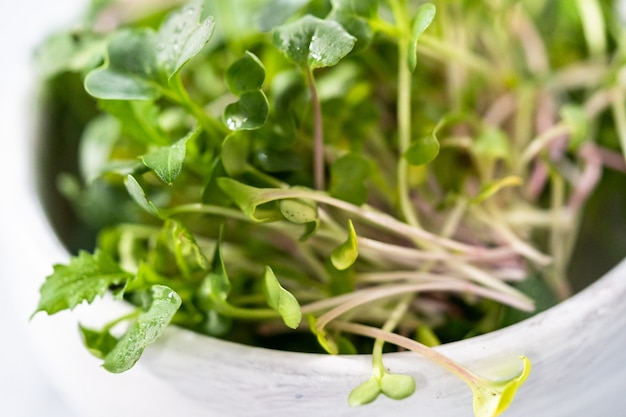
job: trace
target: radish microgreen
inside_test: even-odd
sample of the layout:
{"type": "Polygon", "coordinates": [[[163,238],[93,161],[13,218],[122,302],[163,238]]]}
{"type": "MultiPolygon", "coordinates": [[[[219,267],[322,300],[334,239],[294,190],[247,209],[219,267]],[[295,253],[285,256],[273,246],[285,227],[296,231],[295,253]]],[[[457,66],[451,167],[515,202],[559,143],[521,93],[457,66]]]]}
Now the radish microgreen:
{"type": "Polygon", "coordinates": [[[89,10],[81,28],[51,36],[37,53],[42,75],[74,92],[81,88],[70,109],[97,109],[66,134],[82,130],[76,172],[64,172],[57,182],[88,227],[97,230],[93,252],[78,246],[67,265],[56,265],[42,286],[38,309],[51,315],[108,294],[135,309],[97,329],[79,327],[86,347],[112,372],[126,372],[171,323],[207,335],[253,344],[288,336],[311,351],[324,350],[331,354],[372,353],[372,373],[347,396],[349,405],[364,405],[383,395],[399,401],[417,391],[414,377],[386,369],[384,353],[396,346],[428,358],[465,382],[473,392],[476,417],[494,417],[504,412],[531,371],[529,352],[521,352],[522,370],[491,380],[447,358],[429,346],[494,330],[531,314],[535,306],[528,293],[537,295],[540,310],[569,294],[566,272],[584,204],[599,180],[603,166],[626,172],[618,143],[626,143],[626,107],[620,81],[626,48],[608,9],[598,1],[577,2],[578,13],[551,13],[548,3],[381,0],[280,1],[240,0],[247,7],[217,7],[211,2],[196,0],[177,9],[159,11],[135,21],[115,21],[108,30],[93,26],[107,5],[89,10]],[[563,41],[552,28],[563,26],[585,41],[579,46],[563,41]]]}

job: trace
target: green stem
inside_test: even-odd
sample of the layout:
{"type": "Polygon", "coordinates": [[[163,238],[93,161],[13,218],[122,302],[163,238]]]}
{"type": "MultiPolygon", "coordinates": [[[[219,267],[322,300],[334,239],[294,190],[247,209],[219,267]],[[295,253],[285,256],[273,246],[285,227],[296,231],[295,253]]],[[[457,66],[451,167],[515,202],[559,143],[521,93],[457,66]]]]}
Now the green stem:
{"type": "MultiPolygon", "coordinates": [[[[399,302],[389,316],[382,328],[383,331],[392,332],[404,317],[409,307],[411,302],[414,298],[414,294],[406,294],[399,302]]],[[[373,372],[379,376],[385,372],[385,368],[383,362],[383,348],[386,340],[378,337],[375,341],[372,352],[372,358],[373,372]]]]}
{"type": "Polygon", "coordinates": [[[224,126],[218,121],[211,117],[209,117],[202,107],[190,98],[182,82],[180,75],[178,73],[171,79],[170,84],[173,89],[168,95],[172,99],[179,103],[193,115],[197,119],[200,124],[214,140],[217,144],[221,144],[221,140],[227,133],[224,126]]]}
{"type": "Polygon", "coordinates": [[[471,386],[476,385],[481,385],[482,383],[479,377],[461,365],[457,363],[435,350],[412,339],[381,329],[369,326],[353,323],[335,321],[329,326],[333,329],[383,340],[387,342],[414,352],[426,358],[452,373],[471,386]]]}
{"type": "Polygon", "coordinates": [[[612,111],[613,117],[620,142],[623,155],[626,161],[626,94],[623,89],[619,87],[615,87],[612,92],[611,99],[612,97],[612,111]]]}
{"type": "Polygon", "coordinates": [[[244,308],[235,306],[227,302],[221,301],[223,302],[215,302],[215,310],[226,316],[233,318],[247,320],[257,320],[276,319],[280,318],[279,313],[272,309],[250,308],[244,308]]]}
{"type": "Polygon", "coordinates": [[[404,156],[411,143],[411,92],[412,86],[411,73],[408,63],[408,57],[410,34],[410,25],[406,3],[393,0],[391,5],[396,22],[400,32],[398,36],[398,87],[397,104],[398,112],[397,116],[398,132],[398,156],[397,173],[398,195],[401,212],[407,222],[412,226],[419,227],[419,222],[416,211],[411,201],[408,180],[408,172],[409,166],[404,156]]]}
{"type": "Polygon", "coordinates": [[[314,170],[314,185],[317,190],[324,190],[325,186],[324,139],[321,104],[318,95],[312,70],[307,67],[306,70],[306,74],[313,107],[314,139],[313,172],[314,170]]]}

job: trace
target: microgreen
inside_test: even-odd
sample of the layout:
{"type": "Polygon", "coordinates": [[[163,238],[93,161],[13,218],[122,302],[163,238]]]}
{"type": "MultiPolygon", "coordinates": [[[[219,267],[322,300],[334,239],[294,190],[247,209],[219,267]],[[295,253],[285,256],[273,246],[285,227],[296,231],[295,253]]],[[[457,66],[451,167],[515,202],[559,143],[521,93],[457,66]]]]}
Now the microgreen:
{"type": "Polygon", "coordinates": [[[109,32],[91,26],[107,6],[92,7],[79,29],[52,35],[37,52],[40,73],[60,91],[82,92],[70,99],[56,93],[76,124],[46,139],[82,131],[76,164],[57,178],[61,190],[74,206],[87,230],[97,230],[92,252],[77,244],[67,265],[56,265],[42,287],[38,309],[51,315],[108,294],[133,307],[131,312],[98,328],[79,327],[85,346],[112,372],[126,372],[172,323],[194,331],[240,342],[262,344],[271,339],[291,339],[313,351],[322,349],[331,354],[372,353],[372,372],[349,394],[348,405],[364,405],[382,395],[399,401],[418,390],[413,376],[385,367],[385,352],[399,346],[429,359],[466,382],[473,392],[475,417],[494,417],[504,412],[530,373],[529,352],[521,352],[522,370],[489,380],[428,347],[494,330],[533,314],[535,295],[539,311],[568,295],[567,269],[583,208],[605,166],[626,172],[619,144],[626,144],[626,106],[620,81],[625,48],[609,9],[597,2],[580,2],[567,13],[547,13],[547,0],[530,6],[522,2],[423,2],[403,0],[250,1],[233,16],[231,8],[197,0],[136,21],[121,21],[109,32]],[[584,39],[579,45],[563,41],[561,28],[567,28],[565,36],[584,39]],[[445,325],[454,315],[457,326],[445,325]]]}

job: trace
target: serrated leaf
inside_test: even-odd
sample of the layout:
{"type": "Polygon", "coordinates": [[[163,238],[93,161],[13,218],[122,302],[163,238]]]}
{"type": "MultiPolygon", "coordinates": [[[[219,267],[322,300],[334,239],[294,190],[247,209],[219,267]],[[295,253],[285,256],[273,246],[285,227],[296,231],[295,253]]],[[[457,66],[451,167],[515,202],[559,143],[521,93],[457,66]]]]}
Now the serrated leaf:
{"type": "Polygon", "coordinates": [[[122,286],[129,280],[133,278],[132,274],[121,269],[116,261],[109,255],[102,251],[97,250],[92,254],[85,251],[80,251],[77,256],[73,257],[67,265],[54,265],[54,272],[46,280],[40,289],[40,300],[36,311],[45,311],[50,315],[63,310],[72,309],[83,302],[91,303],[96,297],[104,295],[111,286],[122,286]]]}
{"type": "Polygon", "coordinates": [[[307,15],[294,22],[275,28],[273,38],[275,46],[297,65],[311,69],[334,66],[353,49],[356,39],[351,35],[337,22],[330,20],[324,20],[311,15],[307,15]]]}
{"type": "Polygon", "coordinates": [[[238,101],[230,104],[225,108],[223,117],[225,125],[232,131],[245,130],[253,130],[258,129],[266,123],[269,112],[269,106],[268,99],[262,90],[256,90],[243,93],[238,101]]]}
{"type": "Polygon", "coordinates": [[[354,264],[358,257],[358,247],[356,231],[351,220],[349,220],[348,229],[349,231],[347,240],[332,251],[331,256],[331,261],[334,267],[341,271],[345,270],[354,264]]]}
{"type": "Polygon", "coordinates": [[[372,378],[353,389],[350,393],[348,398],[348,402],[350,406],[359,406],[368,404],[374,401],[381,393],[381,388],[377,379],[375,378],[372,378]]]}
{"type": "Polygon", "coordinates": [[[380,388],[382,393],[388,397],[395,400],[401,400],[410,396],[415,392],[416,386],[414,378],[408,375],[384,373],[380,381],[380,388]]]}
{"type": "Polygon", "coordinates": [[[104,359],[113,349],[119,340],[115,337],[107,330],[99,331],[86,328],[81,325],[79,328],[82,338],[84,344],[92,355],[100,359],[104,359]]]}
{"type": "Polygon", "coordinates": [[[215,26],[214,19],[210,16],[202,20],[203,1],[197,0],[188,4],[169,16],[159,29],[156,45],[156,54],[159,65],[170,79],[191,59],[200,52],[212,37],[215,26]]]}
{"type": "Polygon", "coordinates": [[[256,55],[246,50],[245,55],[228,68],[226,74],[226,81],[229,88],[234,95],[241,96],[243,93],[255,91],[261,89],[265,79],[265,70],[263,65],[256,55]]]}
{"type": "Polygon", "coordinates": [[[296,298],[288,291],[281,286],[272,269],[268,266],[266,266],[264,276],[264,286],[267,302],[270,307],[279,313],[285,325],[295,330],[300,324],[302,317],[300,306],[296,298]]]}
{"type": "Polygon", "coordinates": [[[189,133],[184,137],[173,144],[169,146],[159,148],[141,157],[144,164],[149,168],[155,171],[160,179],[169,185],[173,183],[176,178],[181,172],[186,153],[186,145],[189,140],[197,135],[199,131],[196,130],[189,133]]]}
{"type": "Polygon", "coordinates": [[[79,148],[79,167],[81,175],[86,183],[90,183],[104,173],[112,151],[115,144],[119,138],[121,130],[120,123],[113,117],[109,115],[103,115],[91,120],[83,132],[81,136],[79,148]]]}
{"type": "Polygon", "coordinates": [[[120,339],[116,346],[105,358],[103,366],[106,370],[115,373],[120,373],[132,368],[148,345],[156,341],[163,333],[180,306],[182,301],[176,292],[167,286],[159,285],[153,285],[150,291],[148,304],[128,330],[120,339]]]}
{"type": "Polygon", "coordinates": [[[108,44],[106,61],[103,66],[89,72],[86,77],[84,83],[86,91],[93,96],[101,99],[126,100],[154,100],[160,96],[159,88],[155,81],[159,74],[158,65],[154,52],[156,43],[156,34],[150,29],[137,29],[135,30],[123,30],[115,33],[108,44]]]}
{"type": "Polygon", "coordinates": [[[125,179],[124,183],[129,194],[137,204],[149,213],[157,217],[161,217],[160,211],[148,197],[144,190],[136,179],[133,175],[127,175],[125,179]]]}
{"type": "Polygon", "coordinates": [[[170,269],[174,262],[180,272],[186,277],[197,270],[204,271],[209,270],[209,263],[202,249],[195,239],[194,234],[179,221],[167,219],[164,223],[158,237],[156,250],[163,247],[167,253],[173,255],[174,260],[164,255],[160,256],[163,262],[169,263],[163,267],[170,269]]]}
{"type": "Polygon", "coordinates": [[[436,14],[436,8],[434,4],[430,3],[425,3],[418,8],[412,25],[411,40],[408,53],[407,62],[410,70],[414,71],[417,66],[417,45],[421,36],[433,21],[436,14]]]}

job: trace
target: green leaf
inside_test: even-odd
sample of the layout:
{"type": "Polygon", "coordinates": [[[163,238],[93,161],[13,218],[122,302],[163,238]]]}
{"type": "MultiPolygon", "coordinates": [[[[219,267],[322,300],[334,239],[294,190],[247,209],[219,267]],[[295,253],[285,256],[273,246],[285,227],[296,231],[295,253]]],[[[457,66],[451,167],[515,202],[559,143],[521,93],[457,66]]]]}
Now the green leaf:
{"type": "Polygon", "coordinates": [[[222,143],[221,154],[222,165],[227,174],[232,177],[238,176],[246,172],[250,171],[251,167],[248,162],[250,149],[248,132],[244,131],[235,131],[227,136],[222,143]]]}
{"type": "Polygon", "coordinates": [[[251,92],[261,89],[265,79],[265,70],[261,62],[256,55],[246,50],[246,55],[234,63],[227,69],[226,76],[226,81],[229,88],[233,94],[240,96],[244,93],[251,92]]]}
{"type": "Polygon", "coordinates": [[[482,187],[480,193],[470,201],[474,204],[478,204],[491,197],[504,188],[511,187],[516,187],[522,185],[523,181],[521,177],[512,175],[505,177],[486,184],[482,187]]]}
{"type": "Polygon", "coordinates": [[[338,198],[356,205],[360,205],[366,202],[368,194],[365,182],[368,178],[371,172],[370,163],[360,154],[353,152],[342,156],[331,165],[330,194],[334,197],[338,198]]]}
{"type": "Polygon", "coordinates": [[[325,20],[309,15],[307,15],[294,22],[278,27],[274,31],[273,38],[275,46],[297,65],[311,69],[334,66],[353,49],[356,39],[351,35],[337,22],[330,20],[325,20]]]}
{"type": "Polygon", "coordinates": [[[84,344],[92,355],[100,359],[104,359],[113,349],[118,342],[117,338],[113,336],[108,330],[98,331],[86,328],[81,325],[79,328],[82,338],[84,344]]]}
{"type": "Polygon", "coordinates": [[[268,0],[268,1],[262,3],[264,4],[260,14],[259,23],[261,31],[266,32],[283,23],[291,17],[296,14],[296,12],[309,2],[311,0],[268,0]]]}
{"type": "Polygon", "coordinates": [[[380,388],[382,393],[388,397],[395,400],[401,400],[410,396],[415,392],[416,386],[414,378],[408,375],[384,373],[380,381],[380,388]]]}
{"type": "Polygon", "coordinates": [[[359,406],[368,404],[374,401],[380,395],[382,391],[379,382],[376,378],[373,377],[368,380],[355,388],[351,391],[348,398],[348,402],[350,406],[359,406]]]}
{"type": "Polygon", "coordinates": [[[257,207],[272,200],[272,198],[267,198],[268,192],[272,193],[273,189],[261,189],[247,185],[227,177],[222,177],[217,179],[218,186],[228,195],[247,216],[256,222],[261,222],[277,220],[276,216],[270,213],[266,213],[260,217],[256,215],[257,207]]]}
{"type": "Polygon", "coordinates": [[[266,123],[269,111],[269,105],[266,95],[260,90],[244,92],[238,101],[230,104],[225,108],[223,117],[225,125],[232,131],[245,130],[253,130],[258,129],[266,123]]]}
{"type": "Polygon", "coordinates": [[[411,143],[411,144],[404,155],[405,159],[412,165],[422,165],[427,164],[434,160],[439,153],[440,145],[436,137],[434,131],[433,134],[420,138],[411,143]]]}
{"type": "Polygon", "coordinates": [[[287,326],[295,330],[300,324],[302,317],[300,306],[296,298],[289,292],[281,286],[272,269],[268,266],[266,266],[264,276],[265,291],[268,305],[273,309],[278,312],[287,326]]]}
{"type": "Polygon", "coordinates": [[[106,45],[101,36],[85,32],[78,34],[72,30],[53,34],[44,40],[44,43],[40,45],[36,48],[34,56],[35,60],[35,67],[44,79],[49,79],[57,75],[67,71],[76,72],[81,72],[92,68],[99,65],[104,54],[106,45]]]}
{"type": "Polygon", "coordinates": [[[512,158],[510,146],[512,140],[501,130],[495,127],[487,127],[482,130],[477,138],[472,144],[471,149],[478,158],[501,159],[508,161],[512,158]]]}
{"type": "Polygon", "coordinates": [[[103,366],[106,370],[115,373],[120,373],[132,368],[148,345],[156,341],[163,333],[181,304],[181,299],[175,291],[168,287],[161,285],[155,285],[151,288],[146,308],[140,314],[137,319],[120,339],[116,346],[105,358],[103,366]]]}
{"type": "Polygon", "coordinates": [[[352,52],[357,52],[363,50],[370,44],[374,37],[374,32],[367,20],[376,18],[378,10],[378,0],[332,0],[332,10],[327,18],[337,21],[346,31],[356,38],[356,42],[352,52]]]}
{"type": "Polygon", "coordinates": [[[512,401],[518,388],[524,383],[530,374],[531,370],[531,364],[529,359],[525,356],[521,356],[522,364],[522,368],[519,373],[508,379],[501,381],[493,381],[484,379],[480,379],[477,383],[470,384],[473,394],[473,406],[475,417],[496,417],[503,413],[508,407],[512,401]]]}
{"type": "Polygon", "coordinates": [[[321,329],[316,325],[317,319],[313,315],[309,314],[307,317],[310,328],[312,332],[316,337],[318,342],[323,349],[330,354],[335,355],[339,353],[339,349],[338,345],[326,332],[323,328],[321,329]]]}
{"type": "Polygon", "coordinates": [[[157,59],[161,67],[169,79],[179,72],[186,63],[200,52],[212,37],[215,26],[214,19],[210,16],[202,20],[203,2],[199,0],[195,0],[169,16],[159,29],[157,41],[155,45],[157,59]]]}
{"type": "Polygon", "coordinates": [[[133,274],[124,271],[113,258],[104,252],[97,250],[92,254],[81,250],[76,257],[72,257],[68,265],[55,265],[53,273],[48,277],[40,289],[40,300],[36,312],[45,311],[50,315],[63,310],[72,309],[84,301],[90,303],[98,296],[104,295],[111,286],[124,286],[128,280],[133,279],[133,274]]]}
{"type": "Polygon", "coordinates": [[[118,119],[121,124],[122,132],[135,139],[138,143],[162,145],[164,146],[169,144],[169,140],[159,125],[159,119],[160,109],[153,101],[117,100],[100,100],[98,103],[101,109],[114,116],[118,119]]]}
{"type": "Polygon", "coordinates": [[[106,171],[106,167],[115,144],[119,138],[121,130],[120,123],[113,117],[109,115],[103,115],[91,120],[83,132],[80,140],[79,149],[79,166],[81,175],[86,183],[91,183],[106,171]]]}
{"type": "Polygon", "coordinates": [[[170,185],[171,185],[176,178],[181,172],[186,152],[186,143],[192,138],[198,135],[199,131],[196,130],[189,133],[183,138],[171,145],[166,147],[161,147],[141,157],[144,164],[149,168],[155,171],[161,180],[170,185]]]}
{"type": "Polygon", "coordinates": [[[318,215],[317,206],[314,201],[297,199],[284,199],[279,202],[280,211],[288,221],[297,224],[303,224],[318,221],[318,215]]]}
{"type": "Polygon", "coordinates": [[[157,217],[161,217],[160,211],[148,197],[144,190],[134,176],[129,175],[125,177],[124,183],[128,192],[135,202],[146,211],[151,214],[157,217]]]}
{"type": "Polygon", "coordinates": [[[158,66],[154,52],[156,43],[156,36],[153,30],[147,29],[117,31],[112,37],[107,48],[107,56],[104,66],[88,72],[84,83],[86,91],[93,96],[102,99],[129,100],[154,100],[160,96],[160,91],[155,81],[159,73],[158,66]]]}
{"type": "Polygon", "coordinates": [[[331,0],[331,2],[333,9],[338,10],[371,19],[376,17],[378,10],[378,0],[331,0]]]}
{"type": "Polygon", "coordinates": [[[425,3],[418,8],[412,25],[411,38],[408,55],[408,65],[411,71],[414,71],[417,66],[417,47],[419,39],[421,36],[430,25],[434,19],[436,12],[436,8],[434,4],[430,3],[425,3]]]}
{"type": "Polygon", "coordinates": [[[590,128],[590,120],[582,107],[576,105],[570,104],[563,106],[560,111],[560,115],[563,121],[570,126],[572,130],[570,136],[568,144],[568,148],[573,151],[576,151],[588,136],[590,128]]]}
{"type": "Polygon", "coordinates": [[[211,270],[204,280],[202,286],[201,293],[206,298],[213,301],[224,302],[226,301],[231,290],[231,285],[224,262],[221,248],[223,231],[221,227],[219,236],[214,251],[211,270]]]}
{"type": "Polygon", "coordinates": [[[348,223],[349,229],[348,239],[332,251],[331,256],[331,261],[334,267],[340,270],[345,270],[354,264],[358,257],[358,247],[357,236],[352,222],[350,219],[348,223]]]}

